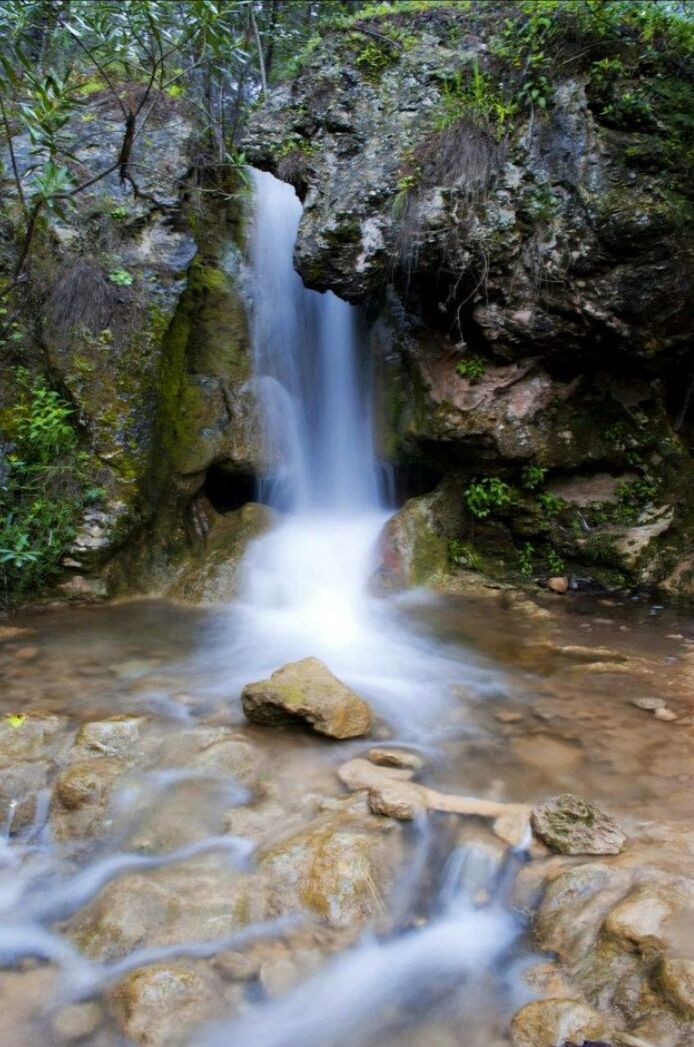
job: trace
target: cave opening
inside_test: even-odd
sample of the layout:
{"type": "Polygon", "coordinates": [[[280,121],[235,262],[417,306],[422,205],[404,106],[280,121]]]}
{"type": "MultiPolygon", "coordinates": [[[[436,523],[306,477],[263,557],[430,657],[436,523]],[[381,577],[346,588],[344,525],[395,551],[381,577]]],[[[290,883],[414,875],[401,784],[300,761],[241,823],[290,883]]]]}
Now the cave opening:
{"type": "Polygon", "coordinates": [[[256,475],[251,472],[230,471],[223,463],[214,463],[208,468],[202,489],[202,493],[206,496],[216,512],[221,513],[231,512],[256,499],[256,475]]]}

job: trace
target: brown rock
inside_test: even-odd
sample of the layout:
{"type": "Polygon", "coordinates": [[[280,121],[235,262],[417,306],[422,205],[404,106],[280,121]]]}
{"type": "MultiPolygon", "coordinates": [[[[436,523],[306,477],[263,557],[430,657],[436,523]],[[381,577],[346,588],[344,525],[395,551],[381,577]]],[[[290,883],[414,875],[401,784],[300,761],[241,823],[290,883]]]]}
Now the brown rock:
{"type": "Polygon", "coordinates": [[[615,820],[586,801],[572,794],[566,793],[545,804],[533,808],[531,815],[531,824],[534,831],[551,849],[564,854],[618,854],[623,849],[626,837],[615,820]]]}
{"type": "Polygon", "coordinates": [[[259,725],[280,727],[295,724],[299,719],[312,726],[317,732],[339,739],[356,737],[369,733],[372,725],[371,711],[367,703],[338,680],[322,662],[315,658],[308,658],[291,663],[276,671],[270,679],[249,684],[242,691],[242,702],[245,715],[259,725]]]}
{"type": "Polygon", "coordinates": [[[676,721],[678,718],[676,713],[664,706],[655,710],[654,715],[655,718],[662,721],[669,722],[676,721]]]}
{"type": "Polygon", "coordinates": [[[550,577],[547,582],[547,587],[553,592],[559,594],[564,594],[568,591],[569,585],[569,581],[566,576],[550,577]]]}
{"type": "Polygon", "coordinates": [[[142,1047],[169,1047],[197,1025],[209,1020],[224,1010],[224,1000],[218,980],[207,972],[198,971],[192,964],[155,965],[134,971],[121,981],[112,992],[113,1007],[123,1033],[142,1047]]]}
{"type": "Polygon", "coordinates": [[[418,754],[404,749],[381,747],[376,747],[369,750],[367,755],[369,760],[376,765],[417,771],[423,768],[424,764],[423,760],[418,754]]]}
{"type": "Polygon", "coordinates": [[[608,1035],[608,1027],[601,1015],[580,1001],[573,999],[547,999],[530,1002],[514,1016],[511,1027],[511,1034],[514,1047],[555,1047],[559,1043],[573,1040],[582,1045],[586,1040],[595,1040],[608,1035]]]}
{"type": "Polygon", "coordinates": [[[666,950],[670,944],[670,937],[667,931],[667,924],[677,911],[679,899],[677,892],[667,885],[652,883],[654,884],[641,884],[632,889],[608,914],[603,927],[604,935],[630,950],[636,948],[642,952],[658,953],[666,950]]]}

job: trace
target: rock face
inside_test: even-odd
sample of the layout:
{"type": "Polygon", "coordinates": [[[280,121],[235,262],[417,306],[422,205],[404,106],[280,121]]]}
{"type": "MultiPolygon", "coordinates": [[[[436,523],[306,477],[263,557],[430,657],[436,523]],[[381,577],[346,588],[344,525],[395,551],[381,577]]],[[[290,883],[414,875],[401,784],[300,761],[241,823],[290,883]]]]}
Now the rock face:
{"type": "MultiPolygon", "coordinates": [[[[543,43],[544,106],[523,107],[519,71],[534,61],[527,17],[520,8],[477,3],[370,15],[325,33],[292,82],[276,90],[251,118],[244,147],[253,162],[293,182],[306,202],[294,259],[307,284],[367,305],[373,321],[373,347],[382,364],[383,449],[395,462],[420,463],[459,484],[458,504],[468,511],[453,536],[472,549],[485,572],[505,576],[587,576],[609,586],[637,581],[687,593],[694,577],[689,560],[681,562],[692,520],[691,418],[672,380],[684,358],[694,301],[691,187],[680,163],[660,151],[663,140],[680,140],[674,125],[694,103],[694,86],[665,44],[660,70],[647,67],[625,36],[610,43],[627,56],[615,74],[604,74],[611,61],[600,27],[575,23],[576,5],[561,5],[543,43]],[[510,501],[477,515],[463,497],[467,487],[497,477],[512,488],[510,501]],[[507,87],[504,118],[492,114],[499,84],[507,87]],[[640,116],[619,102],[624,93],[642,100],[640,116]]],[[[387,569],[418,584],[445,573],[446,520],[436,503],[413,502],[388,531],[387,569]]]]}
{"type": "Polygon", "coordinates": [[[624,846],[626,837],[615,820],[589,803],[571,794],[562,794],[554,800],[534,808],[531,817],[532,829],[551,849],[564,854],[618,854],[624,846]]]}
{"type": "Polygon", "coordinates": [[[297,662],[291,663],[276,671],[270,679],[249,684],[242,691],[242,703],[245,714],[251,721],[264,726],[287,726],[302,721],[320,733],[339,740],[368,734],[372,725],[372,716],[368,704],[339,681],[322,662],[315,658],[307,658],[297,662]]]}

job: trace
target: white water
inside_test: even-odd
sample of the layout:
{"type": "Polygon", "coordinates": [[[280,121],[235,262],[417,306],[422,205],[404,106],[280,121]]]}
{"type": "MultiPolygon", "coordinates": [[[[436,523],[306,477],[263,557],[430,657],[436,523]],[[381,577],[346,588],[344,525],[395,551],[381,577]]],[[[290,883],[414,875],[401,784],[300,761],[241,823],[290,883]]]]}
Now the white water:
{"type": "Polygon", "coordinates": [[[379,467],[374,451],[369,369],[357,310],[330,293],[320,294],[306,289],[293,267],[293,253],[302,207],[292,188],[267,173],[254,171],[254,220],[247,283],[250,295],[256,383],[262,412],[267,470],[259,485],[259,498],[281,511],[280,523],[250,546],[242,565],[241,596],[230,609],[229,644],[217,658],[225,683],[241,687],[291,661],[311,655],[321,658],[335,673],[367,698],[400,736],[425,741],[437,735],[445,713],[457,700],[453,687],[472,687],[479,693],[498,688],[501,675],[481,667],[470,654],[425,639],[406,623],[408,597],[383,599],[375,596],[370,583],[379,559],[379,536],[392,510],[379,489],[379,467]]]}

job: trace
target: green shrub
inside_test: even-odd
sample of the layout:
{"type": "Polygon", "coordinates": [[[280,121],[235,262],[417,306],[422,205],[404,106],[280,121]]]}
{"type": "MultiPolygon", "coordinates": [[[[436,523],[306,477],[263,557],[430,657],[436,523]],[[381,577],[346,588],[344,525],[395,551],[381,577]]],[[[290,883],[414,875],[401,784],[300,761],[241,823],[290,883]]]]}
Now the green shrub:
{"type": "Polygon", "coordinates": [[[498,477],[487,477],[477,481],[472,482],[466,489],[464,493],[465,504],[471,513],[478,518],[485,518],[491,514],[509,506],[512,501],[512,488],[498,477]]]}
{"type": "Polygon", "coordinates": [[[525,577],[531,577],[534,569],[534,561],[535,549],[531,542],[527,542],[518,553],[518,561],[520,573],[525,577]]]}
{"type": "Polygon", "coordinates": [[[472,384],[478,381],[485,374],[486,368],[485,362],[478,356],[473,356],[467,358],[456,365],[456,371],[461,377],[465,378],[472,384]]]}
{"type": "Polygon", "coordinates": [[[0,598],[7,608],[29,594],[33,594],[49,583],[59,570],[60,562],[74,537],[77,520],[84,505],[101,493],[100,489],[88,486],[88,457],[79,451],[77,434],[72,424],[72,407],[41,381],[33,380],[25,370],[19,368],[16,375],[20,391],[18,404],[4,414],[3,423],[7,436],[4,446],[0,446],[0,598]]]}
{"type": "Polygon", "coordinates": [[[528,490],[535,490],[542,485],[548,472],[548,468],[534,465],[530,465],[523,468],[521,481],[523,487],[528,490]]]}

